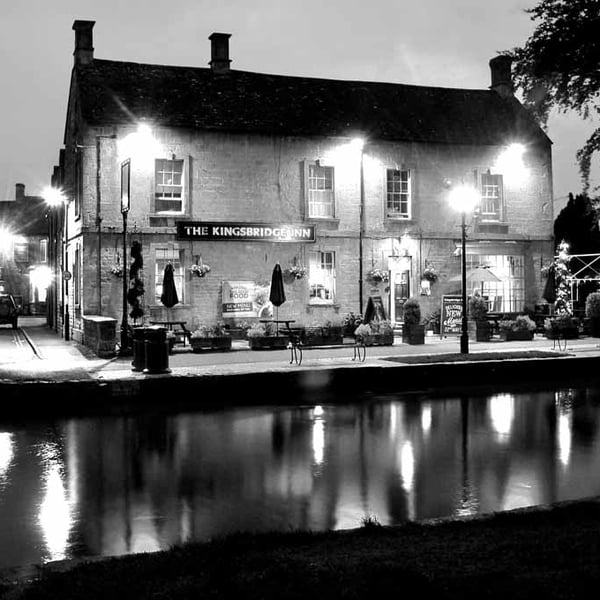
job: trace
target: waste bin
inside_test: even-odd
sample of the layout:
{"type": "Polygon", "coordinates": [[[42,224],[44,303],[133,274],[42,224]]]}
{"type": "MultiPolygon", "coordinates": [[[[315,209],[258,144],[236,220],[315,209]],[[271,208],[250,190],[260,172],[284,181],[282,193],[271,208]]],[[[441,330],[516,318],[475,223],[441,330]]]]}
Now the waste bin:
{"type": "Polygon", "coordinates": [[[145,367],[145,335],[146,327],[134,327],[132,330],[132,345],[133,357],[131,365],[132,367],[132,371],[142,371],[145,367]]]}
{"type": "Polygon", "coordinates": [[[145,327],[144,340],[145,366],[143,370],[143,374],[167,373],[171,371],[168,366],[169,346],[166,335],[166,329],[157,326],[145,327]]]}

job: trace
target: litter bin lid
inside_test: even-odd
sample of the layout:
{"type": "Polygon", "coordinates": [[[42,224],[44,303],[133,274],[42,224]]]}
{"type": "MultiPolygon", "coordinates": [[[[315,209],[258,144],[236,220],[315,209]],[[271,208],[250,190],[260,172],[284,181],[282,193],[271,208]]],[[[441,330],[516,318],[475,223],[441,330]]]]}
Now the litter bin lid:
{"type": "Polygon", "coordinates": [[[146,340],[159,342],[166,341],[166,329],[158,326],[151,326],[146,328],[145,329],[145,333],[144,337],[146,340]]]}

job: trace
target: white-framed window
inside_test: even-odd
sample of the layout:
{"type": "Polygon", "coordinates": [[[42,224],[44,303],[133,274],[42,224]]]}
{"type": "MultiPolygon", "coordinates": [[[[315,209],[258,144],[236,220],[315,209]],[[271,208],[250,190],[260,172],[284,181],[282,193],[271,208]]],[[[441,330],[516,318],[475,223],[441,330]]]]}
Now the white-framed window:
{"type": "Polygon", "coordinates": [[[155,213],[183,213],[184,186],[183,184],[184,166],[184,161],[181,159],[155,159],[155,213]]]}
{"type": "Polygon", "coordinates": [[[48,261],[48,243],[49,243],[48,239],[45,238],[40,240],[39,253],[39,262],[42,263],[47,263],[48,261]]]}
{"type": "Polygon", "coordinates": [[[154,300],[155,304],[161,304],[161,297],[163,289],[163,280],[165,268],[169,262],[173,267],[173,273],[175,285],[178,297],[180,303],[184,303],[184,278],[183,257],[183,251],[173,247],[160,247],[155,249],[155,295],[154,300]]]}
{"type": "Polygon", "coordinates": [[[308,218],[335,218],[334,180],[334,168],[330,166],[324,166],[317,162],[308,164],[307,175],[307,194],[308,218]]]}
{"type": "Polygon", "coordinates": [[[411,184],[411,174],[410,170],[386,169],[386,215],[389,218],[406,219],[411,219],[411,199],[412,195],[411,184]]]}
{"type": "Polygon", "coordinates": [[[502,175],[497,174],[483,173],[481,177],[481,219],[484,221],[501,221],[503,216],[503,180],[502,175]]]}
{"type": "Polygon", "coordinates": [[[335,251],[318,251],[310,253],[309,260],[309,300],[310,304],[333,304],[335,300],[335,251]]]}

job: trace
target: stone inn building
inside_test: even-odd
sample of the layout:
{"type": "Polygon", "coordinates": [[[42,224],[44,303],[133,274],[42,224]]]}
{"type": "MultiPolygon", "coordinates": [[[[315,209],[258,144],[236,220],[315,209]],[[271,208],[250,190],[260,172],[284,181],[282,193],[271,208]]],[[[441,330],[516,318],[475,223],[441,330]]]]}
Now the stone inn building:
{"type": "MultiPolygon", "coordinates": [[[[68,311],[73,338],[82,340],[85,318],[108,317],[122,321],[124,286],[119,270],[130,263],[129,251],[135,241],[142,245],[143,319],[184,320],[190,328],[223,320],[232,324],[257,320],[273,312],[267,299],[273,266],[278,262],[286,275],[286,300],[276,314],[306,325],[341,319],[347,312],[363,313],[371,295],[379,297],[386,317],[401,324],[403,303],[411,296],[419,298],[424,316],[439,307],[444,294],[461,293],[461,214],[451,205],[452,192],[461,185],[478,190],[480,202],[467,216],[466,258],[469,269],[484,265],[496,277],[483,283],[483,293],[496,311],[518,312],[540,300],[543,284],[539,267],[553,257],[551,141],[513,95],[510,58],[501,55],[490,60],[491,88],[474,90],[272,75],[232,70],[227,33],[212,33],[209,67],[165,66],[96,59],[93,52],[93,21],[74,21],[75,47],[64,140],[52,184],[63,189],[65,222],[68,233],[57,269],[71,273],[69,288],[58,286],[57,321],[68,311]],[[169,309],[161,303],[163,273],[168,263],[172,264],[179,303],[169,309]],[[128,207],[124,246],[123,206],[128,207]]],[[[481,283],[470,282],[469,293],[481,283]]]]}

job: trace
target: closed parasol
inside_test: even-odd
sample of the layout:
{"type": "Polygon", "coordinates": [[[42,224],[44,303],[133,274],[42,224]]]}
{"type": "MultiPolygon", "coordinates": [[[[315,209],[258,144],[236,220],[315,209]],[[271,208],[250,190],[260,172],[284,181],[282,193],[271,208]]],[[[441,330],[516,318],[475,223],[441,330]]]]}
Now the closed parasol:
{"type": "Polygon", "coordinates": [[[556,278],[554,264],[549,269],[545,285],[542,296],[549,304],[553,304],[556,300],[556,278]]]}
{"type": "MultiPolygon", "coordinates": [[[[286,299],[283,281],[283,274],[279,263],[276,263],[273,270],[269,298],[270,302],[276,307],[276,320],[278,320],[278,307],[284,303],[286,299]]],[[[278,331],[278,323],[277,325],[277,333],[278,331]]]]}
{"type": "Polygon", "coordinates": [[[160,299],[162,303],[165,307],[170,308],[179,303],[179,300],[174,280],[174,270],[172,264],[168,263],[165,268],[163,277],[162,292],[160,299]]]}

